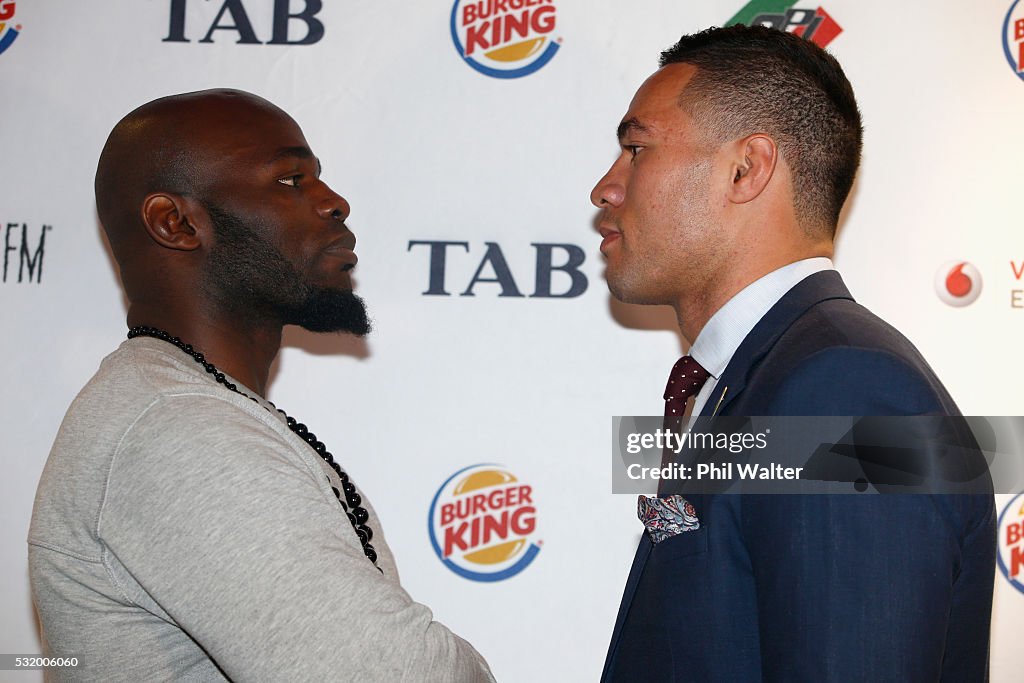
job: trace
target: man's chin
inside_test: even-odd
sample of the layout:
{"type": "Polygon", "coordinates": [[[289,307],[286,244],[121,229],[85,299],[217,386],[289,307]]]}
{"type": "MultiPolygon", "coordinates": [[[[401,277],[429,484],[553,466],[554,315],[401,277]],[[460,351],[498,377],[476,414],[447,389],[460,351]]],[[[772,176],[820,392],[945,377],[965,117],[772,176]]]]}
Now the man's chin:
{"type": "Polygon", "coordinates": [[[625,286],[623,282],[618,278],[610,277],[611,273],[606,273],[606,284],[611,295],[620,302],[629,304],[642,303],[636,300],[635,294],[630,287],[625,286]]]}
{"type": "Polygon", "coordinates": [[[324,290],[315,291],[307,300],[302,309],[289,317],[288,322],[299,326],[311,332],[322,333],[336,332],[353,334],[358,337],[364,337],[373,330],[363,299],[350,290],[324,290]]]}
{"type": "Polygon", "coordinates": [[[643,305],[660,305],[669,303],[661,297],[655,295],[640,288],[627,286],[620,281],[610,279],[606,281],[610,293],[615,299],[624,304],[643,305]]]}

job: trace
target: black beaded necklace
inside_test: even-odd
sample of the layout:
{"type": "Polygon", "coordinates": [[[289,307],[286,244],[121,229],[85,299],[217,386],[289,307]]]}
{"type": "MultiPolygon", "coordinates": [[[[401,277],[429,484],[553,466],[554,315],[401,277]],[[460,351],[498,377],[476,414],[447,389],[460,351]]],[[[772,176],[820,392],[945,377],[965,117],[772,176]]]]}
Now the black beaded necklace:
{"type": "MultiPolygon", "coordinates": [[[[361,506],[362,499],[356,488],[347,475],[336,462],[324,444],[304,425],[274,406],[284,418],[290,430],[305,441],[337,474],[342,484],[342,491],[332,485],[332,489],[347,516],[361,543],[365,555],[376,567],[377,555],[370,541],[373,535],[372,531],[366,523],[369,516],[367,510],[361,506]],[[341,500],[343,490],[345,499],[341,500]]],[[[169,343],[177,347],[196,361],[212,376],[214,380],[231,391],[258,403],[257,399],[242,391],[190,344],[185,343],[179,338],[157,328],[146,326],[136,326],[129,329],[127,337],[131,339],[142,336],[152,337],[169,343]]]]}

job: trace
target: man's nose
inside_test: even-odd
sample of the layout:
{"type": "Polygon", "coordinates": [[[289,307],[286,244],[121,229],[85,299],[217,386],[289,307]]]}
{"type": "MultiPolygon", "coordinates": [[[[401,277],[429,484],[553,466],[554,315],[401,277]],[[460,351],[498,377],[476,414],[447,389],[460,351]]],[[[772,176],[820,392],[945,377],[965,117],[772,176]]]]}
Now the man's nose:
{"type": "Polygon", "coordinates": [[[617,179],[613,177],[611,169],[598,182],[593,189],[590,196],[592,204],[598,208],[605,208],[609,206],[619,207],[624,200],[625,194],[625,186],[617,179]]]}
{"type": "Polygon", "coordinates": [[[330,218],[340,221],[344,221],[349,216],[351,208],[347,201],[342,197],[336,193],[329,187],[325,185],[326,195],[317,205],[317,211],[320,216],[325,219],[330,218]]]}

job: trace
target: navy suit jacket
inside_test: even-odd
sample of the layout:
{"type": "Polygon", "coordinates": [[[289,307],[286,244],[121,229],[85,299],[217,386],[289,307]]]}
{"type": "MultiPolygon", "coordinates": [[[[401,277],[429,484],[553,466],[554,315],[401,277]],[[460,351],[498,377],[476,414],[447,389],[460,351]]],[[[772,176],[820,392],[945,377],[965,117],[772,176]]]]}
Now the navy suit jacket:
{"type": "MultiPolygon", "coordinates": [[[[643,533],[626,586],[601,680],[608,682],[865,682],[986,681],[988,674],[988,647],[995,558],[995,515],[992,495],[754,495],[710,494],[686,496],[696,509],[702,528],[655,544],[643,533]]],[[[721,377],[703,413],[711,414],[727,386],[718,415],[959,415],[957,407],[916,348],[898,332],[855,302],[834,270],[811,275],[791,289],[746,336],[721,377]]]]}

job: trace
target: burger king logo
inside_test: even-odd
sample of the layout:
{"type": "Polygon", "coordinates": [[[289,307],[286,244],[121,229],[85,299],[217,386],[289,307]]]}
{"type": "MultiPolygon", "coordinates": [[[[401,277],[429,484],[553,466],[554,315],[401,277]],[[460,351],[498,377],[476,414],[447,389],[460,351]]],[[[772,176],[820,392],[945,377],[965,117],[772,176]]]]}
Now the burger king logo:
{"type": "Polygon", "coordinates": [[[952,261],[942,265],[936,273],[934,284],[937,295],[945,303],[954,307],[963,307],[969,305],[975,301],[981,293],[982,285],[981,275],[976,267],[966,261],[952,261]]]}
{"type": "Polygon", "coordinates": [[[485,582],[494,582],[509,578],[524,570],[536,558],[542,544],[537,538],[537,517],[532,488],[500,465],[480,464],[459,470],[445,481],[435,495],[430,508],[428,524],[431,543],[437,556],[446,567],[463,578],[485,582]]]}
{"type": "Polygon", "coordinates": [[[561,39],[553,36],[557,20],[557,12],[554,0],[456,0],[453,5],[450,22],[451,35],[457,51],[467,64],[480,73],[497,78],[516,78],[528,75],[538,70],[550,61],[558,50],[561,39]]]}
{"type": "Polygon", "coordinates": [[[21,25],[11,23],[15,16],[16,4],[13,0],[0,0],[0,54],[6,51],[16,40],[22,29],[21,25]]]}
{"type": "Polygon", "coordinates": [[[1024,592],[1024,494],[1017,494],[1004,509],[999,517],[997,542],[998,548],[998,565],[1005,578],[1019,591],[1024,592]]]}
{"type": "Polygon", "coordinates": [[[1011,5],[1004,21],[1002,35],[1003,40],[1004,54],[1010,66],[1020,79],[1024,79],[1024,4],[1019,0],[1014,0],[1011,5]]]}

